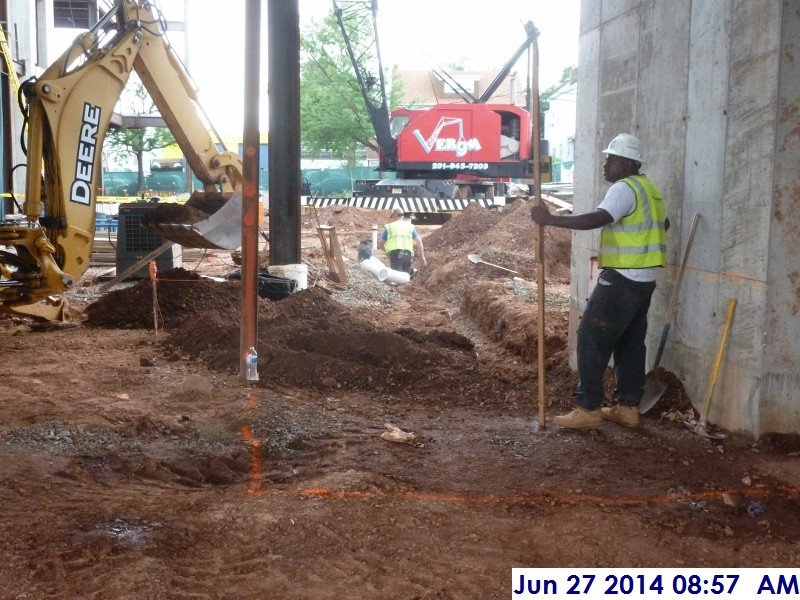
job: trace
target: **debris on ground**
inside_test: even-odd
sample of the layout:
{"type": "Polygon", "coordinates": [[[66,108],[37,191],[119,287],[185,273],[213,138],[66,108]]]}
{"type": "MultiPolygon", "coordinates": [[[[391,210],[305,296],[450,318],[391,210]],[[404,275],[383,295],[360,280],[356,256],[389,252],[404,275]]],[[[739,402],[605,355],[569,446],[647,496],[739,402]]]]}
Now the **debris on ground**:
{"type": "Polygon", "coordinates": [[[381,434],[381,438],[390,442],[403,443],[407,444],[413,442],[417,437],[414,432],[407,432],[394,425],[387,423],[385,425],[386,431],[381,434]]]}
{"type": "MultiPolygon", "coordinates": [[[[507,598],[511,566],[796,567],[800,564],[800,475],[797,437],[767,436],[758,441],[732,431],[723,441],[694,436],[682,423],[697,416],[679,378],[664,370],[656,374],[668,389],[635,431],[606,422],[589,436],[549,426],[554,415],[570,410],[577,381],[569,357],[570,232],[545,227],[545,373],[538,373],[537,304],[540,298],[529,201],[518,200],[500,212],[471,205],[441,226],[419,225],[429,263],[409,285],[390,287],[359,268],[358,248],[387,222],[388,212],[333,206],[302,214],[302,260],[308,267],[308,288],[280,300],[258,299],[259,385],[246,386],[239,377],[241,282],[224,278],[236,266],[230,252],[195,253],[181,268],[158,272],[158,332],[153,331],[153,293],[148,280],[121,284],[104,295],[97,284],[76,287],[69,299],[87,310],[89,321],[75,328],[33,332],[25,318],[0,315],[0,341],[6,358],[0,418],[1,588],[6,596],[36,598],[297,597],[507,598]],[[336,227],[349,282],[333,283],[316,231],[317,222],[336,227]],[[468,261],[469,253],[519,272],[518,279],[498,269],[468,261]],[[545,407],[539,407],[539,377],[544,376],[545,407]]],[[[613,370],[606,380],[609,401],[613,400],[613,370]]]]}

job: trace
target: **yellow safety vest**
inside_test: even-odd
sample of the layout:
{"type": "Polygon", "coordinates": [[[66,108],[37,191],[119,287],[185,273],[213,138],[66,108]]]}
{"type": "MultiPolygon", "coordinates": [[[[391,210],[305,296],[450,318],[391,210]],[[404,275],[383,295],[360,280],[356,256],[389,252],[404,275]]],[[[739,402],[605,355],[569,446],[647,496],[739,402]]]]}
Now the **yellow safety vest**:
{"type": "Polygon", "coordinates": [[[666,236],[664,203],[659,189],[644,175],[634,175],[620,180],[630,186],[636,196],[636,208],[630,215],[602,228],[600,238],[600,254],[599,259],[601,268],[638,269],[666,266],[666,236]]]}
{"type": "Polygon", "coordinates": [[[385,226],[387,237],[385,244],[385,250],[387,253],[395,250],[407,250],[413,252],[414,245],[413,236],[414,228],[412,222],[401,219],[387,224],[385,226]]]}

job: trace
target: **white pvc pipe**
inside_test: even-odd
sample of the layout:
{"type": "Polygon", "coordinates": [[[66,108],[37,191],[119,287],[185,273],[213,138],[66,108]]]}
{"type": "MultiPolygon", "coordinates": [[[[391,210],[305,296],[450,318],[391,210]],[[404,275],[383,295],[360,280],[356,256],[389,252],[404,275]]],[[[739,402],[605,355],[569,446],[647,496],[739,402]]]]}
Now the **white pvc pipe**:
{"type": "Polygon", "coordinates": [[[360,265],[362,269],[376,276],[379,281],[383,281],[387,279],[389,270],[380,260],[373,256],[360,262],[360,265]]]}
{"type": "Polygon", "coordinates": [[[387,273],[385,279],[385,281],[389,283],[402,284],[406,284],[410,282],[410,274],[403,271],[399,271],[391,269],[387,269],[387,273]]]}

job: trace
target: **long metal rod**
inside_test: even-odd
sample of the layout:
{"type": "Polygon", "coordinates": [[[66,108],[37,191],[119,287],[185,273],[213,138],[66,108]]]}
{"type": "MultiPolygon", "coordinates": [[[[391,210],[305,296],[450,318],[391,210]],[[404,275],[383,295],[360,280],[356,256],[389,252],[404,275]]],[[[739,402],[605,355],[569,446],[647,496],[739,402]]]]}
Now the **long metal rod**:
{"type": "Polygon", "coordinates": [[[244,148],[243,166],[242,213],[242,258],[241,279],[242,285],[240,339],[240,377],[244,380],[246,376],[246,356],[249,349],[257,347],[257,298],[258,260],[259,160],[260,138],[259,124],[260,40],[261,4],[260,0],[247,0],[245,22],[245,87],[243,144],[244,148]]]}
{"type": "MultiPolygon", "coordinates": [[[[545,335],[545,274],[544,251],[544,229],[543,225],[536,225],[535,251],[536,259],[538,263],[537,280],[538,313],[537,317],[538,359],[538,393],[539,423],[542,428],[546,426],[545,403],[545,351],[544,347],[545,335]]],[[[541,154],[540,141],[541,135],[539,117],[539,64],[538,41],[537,37],[533,37],[530,48],[530,88],[528,101],[530,114],[532,121],[532,133],[531,138],[532,150],[535,200],[539,207],[543,205],[541,193],[541,154]]]]}

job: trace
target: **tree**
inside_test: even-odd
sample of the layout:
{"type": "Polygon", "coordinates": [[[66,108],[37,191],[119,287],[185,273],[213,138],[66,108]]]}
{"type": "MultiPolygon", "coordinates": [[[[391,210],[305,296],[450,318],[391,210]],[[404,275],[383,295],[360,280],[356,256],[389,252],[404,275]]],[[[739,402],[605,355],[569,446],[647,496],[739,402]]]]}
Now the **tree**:
{"type": "Polygon", "coordinates": [[[562,75],[558,82],[549,87],[540,94],[540,102],[539,106],[540,118],[540,122],[544,124],[544,114],[549,110],[550,102],[550,98],[560,89],[569,82],[573,67],[565,67],[562,73],[562,75]]]}
{"type": "MultiPolygon", "coordinates": [[[[347,50],[334,14],[330,13],[322,22],[313,22],[304,33],[301,44],[300,84],[301,88],[301,136],[303,149],[314,155],[326,150],[336,158],[347,160],[350,165],[354,164],[357,150],[362,146],[378,151],[374,136],[374,132],[347,50]]],[[[396,99],[402,97],[402,90],[392,69],[390,105],[395,105],[396,99]]]]}
{"type": "MultiPolygon", "coordinates": [[[[167,127],[148,127],[140,128],[120,127],[109,129],[106,137],[105,150],[112,156],[116,158],[130,156],[134,156],[137,162],[137,188],[140,195],[144,189],[144,175],[143,162],[145,153],[175,144],[177,142],[167,127]]],[[[124,94],[124,112],[135,116],[148,115],[157,115],[158,111],[141,81],[132,76],[124,94]]]]}

